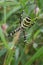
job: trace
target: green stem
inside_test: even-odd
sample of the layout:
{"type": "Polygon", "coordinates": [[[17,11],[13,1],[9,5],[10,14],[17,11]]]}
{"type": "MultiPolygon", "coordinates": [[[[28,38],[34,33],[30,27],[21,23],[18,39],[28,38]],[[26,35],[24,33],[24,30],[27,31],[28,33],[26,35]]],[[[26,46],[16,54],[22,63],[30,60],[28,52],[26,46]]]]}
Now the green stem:
{"type": "Polygon", "coordinates": [[[40,57],[43,56],[43,46],[35,53],[25,65],[32,65],[33,62],[40,57]]]}
{"type": "Polygon", "coordinates": [[[6,2],[3,3],[5,3],[4,8],[4,23],[6,23],[6,2]]]}

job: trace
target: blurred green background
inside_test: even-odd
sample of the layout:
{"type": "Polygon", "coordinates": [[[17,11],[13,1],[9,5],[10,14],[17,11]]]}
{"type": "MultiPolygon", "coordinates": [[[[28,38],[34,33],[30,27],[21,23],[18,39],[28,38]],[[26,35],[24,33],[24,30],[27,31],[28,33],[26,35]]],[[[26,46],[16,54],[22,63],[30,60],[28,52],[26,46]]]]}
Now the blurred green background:
{"type": "Polygon", "coordinates": [[[0,65],[43,65],[43,0],[0,0],[0,65]],[[25,33],[26,31],[26,39],[28,43],[24,43],[23,32],[21,32],[20,37],[16,37],[20,35],[18,33],[14,33],[16,34],[12,37],[8,37],[6,36],[8,32],[9,33],[19,27],[20,23],[20,17],[21,13],[24,9],[24,11],[22,15],[23,19],[27,16],[29,16],[30,17],[32,21],[31,20],[32,23],[35,22],[35,24],[29,28],[30,27],[26,28],[25,33]]]}

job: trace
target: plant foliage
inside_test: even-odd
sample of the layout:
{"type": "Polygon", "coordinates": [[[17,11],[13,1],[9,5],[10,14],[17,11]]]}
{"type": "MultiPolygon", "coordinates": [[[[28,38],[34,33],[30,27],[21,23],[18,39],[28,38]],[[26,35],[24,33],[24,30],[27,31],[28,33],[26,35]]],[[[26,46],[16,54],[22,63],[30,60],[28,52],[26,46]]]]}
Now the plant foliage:
{"type": "Polygon", "coordinates": [[[43,65],[43,0],[0,0],[0,65],[43,65]],[[22,18],[26,18],[24,17],[29,16],[31,19],[31,23],[34,23],[34,25],[25,29],[26,35],[26,39],[28,43],[24,43],[24,41],[23,32],[17,31],[19,32],[15,33],[13,37],[7,37],[7,33],[9,33],[19,27],[20,23],[20,16],[22,12],[23,11],[24,11],[22,15],[22,18]]]}

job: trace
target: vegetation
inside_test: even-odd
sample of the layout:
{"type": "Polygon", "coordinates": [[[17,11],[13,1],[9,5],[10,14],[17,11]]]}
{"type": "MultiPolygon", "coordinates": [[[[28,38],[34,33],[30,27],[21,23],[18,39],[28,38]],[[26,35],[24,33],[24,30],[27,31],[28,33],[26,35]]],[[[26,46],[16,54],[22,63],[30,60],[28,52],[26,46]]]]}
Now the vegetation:
{"type": "Polygon", "coordinates": [[[43,65],[43,0],[0,0],[0,65],[43,65]],[[23,12],[22,17],[23,19],[28,16],[31,18],[31,23],[33,23],[35,24],[31,26],[26,28],[25,30],[26,34],[26,38],[27,42],[24,42],[23,32],[21,31],[22,32],[19,31],[14,34],[13,37],[8,37],[7,34],[16,29],[20,26],[20,17],[22,12],[23,12]]]}

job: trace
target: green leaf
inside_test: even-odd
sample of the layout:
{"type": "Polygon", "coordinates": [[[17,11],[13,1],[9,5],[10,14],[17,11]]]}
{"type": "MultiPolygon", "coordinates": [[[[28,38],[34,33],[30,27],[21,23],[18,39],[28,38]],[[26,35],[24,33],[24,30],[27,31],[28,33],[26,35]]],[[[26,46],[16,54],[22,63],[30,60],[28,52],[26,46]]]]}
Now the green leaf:
{"type": "Polygon", "coordinates": [[[32,64],[34,61],[42,56],[43,56],[43,51],[42,53],[43,49],[43,46],[31,57],[29,61],[26,61],[28,62],[24,65],[32,65],[32,64]]]}
{"type": "Polygon", "coordinates": [[[6,57],[4,63],[4,64],[9,65],[11,62],[13,58],[11,57],[13,57],[13,53],[14,51],[13,50],[9,50],[6,55],[6,57]]]}
{"type": "Polygon", "coordinates": [[[28,0],[20,0],[20,3],[23,8],[28,2],[28,0]]]}
{"type": "Polygon", "coordinates": [[[35,40],[41,31],[40,29],[36,31],[33,37],[35,40]]]}
{"type": "Polygon", "coordinates": [[[0,1],[0,6],[5,6],[3,5],[10,6],[20,4],[16,1],[13,1],[12,2],[10,1],[11,2],[7,1],[4,2],[3,0],[1,3],[0,1]],[[6,4],[5,5],[5,3],[6,3],[6,4]]]}
{"type": "Polygon", "coordinates": [[[3,54],[4,56],[5,51],[6,53],[6,48],[5,48],[1,50],[0,51],[0,58],[3,54]]]}
{"type": "Polygon", "coordinates": [[[0,36],[5,48],[9,49],[8,44],[6,40],[2,30],[0,26],[0,36]]]}
{"type": "Polygon", "coordinates": [[[19,5],[17,6],[15,6],[11,11],[7,13],[6,19],[8,19],[12,14],[16,12],[20,9],[21,9],[21,6],[19,5]]]}
{"type": "Polygon", "coordinates": [[[43,9],[43,0],[37,0],[37,3],[40,8],[43,9]]]}

